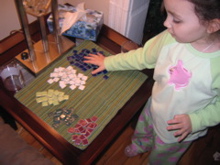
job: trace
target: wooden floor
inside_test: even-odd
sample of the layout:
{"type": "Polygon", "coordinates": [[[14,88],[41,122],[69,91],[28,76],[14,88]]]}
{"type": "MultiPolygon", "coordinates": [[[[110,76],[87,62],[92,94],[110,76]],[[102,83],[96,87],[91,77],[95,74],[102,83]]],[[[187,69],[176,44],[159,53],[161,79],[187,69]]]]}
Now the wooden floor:
{"type": "Polygon", "coordinates": [[[62,163],[55,157],[45,148],[27,131],[23,128],[20,124],[16,123],[18,127],[17,131],[20,136],[30,145],[32,146],[41,152],[45,157],[49,159],[53,162],[54,162],[55,165],[62,165],[62,163]]]}
{"type": "Polygon", "coordinates": [[[149,153],[147,153],[130,158],[126,157],[124,154],[124,148],[128,145],[130,144],[132,135],[133,135],[134,130],[131,125],[129,125],[119,138],[116,141],[107,151],[101,158],[97,163],[97,165],[136,165],[147,165],[148,163],[148,157],[149,153]]]}

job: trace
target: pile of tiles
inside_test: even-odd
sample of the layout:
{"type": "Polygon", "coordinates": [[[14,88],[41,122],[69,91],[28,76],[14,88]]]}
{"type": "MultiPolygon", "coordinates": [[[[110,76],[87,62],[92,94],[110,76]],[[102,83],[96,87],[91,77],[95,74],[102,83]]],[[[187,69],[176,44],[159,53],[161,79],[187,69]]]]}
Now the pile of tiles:
{"type": "MultiPolygon", "coordinates": [[[[98,51],[98,50],[94,48],[90,50],[88,49],[82,49],[81,51],[73,50],[73,54],[72,56],[68,56],[67,59],[73,67],[74,66],[75,66],[80,69],[84,72],[88,70],[94,70],[98,68],[98,66],[96,65],[84,63],[84,58],[85,56],[89,56],[89,54],[95,54],[100,53],[104,55],[104,52],[102,51],[98,51]]],[[[93,74],[93,76],[103,75],[104,80],[109,78],[107,74],[108,73],[107,70],[105,70],[96,74],[93,74]]]]}
{"type": "Polygon", "coordinates": [[[85,146],[89,144],[88,139],[88,138],[93,132],[98,125],[98,124],[95,122],[99,119],[95,116],[92,117],[87,119],[80,119],[74,127],[70,127],[68,130],[69,133],[73,134],[72,137],[72,139],[75,145],[83,145],[85,146]]]}
{"type": "Polygon", "coordinates": [[[61,67],[55,68],[53,72],[51,73],[50,74],[50,78],[47,82],[50,84],[55,83],[53,82],[58,82],[60,87],[60,88],[64,89],[68,84],[71,90],[73,90],[77,88],[81,90],[84,90],[85,88],[86,81],[88,78],[89,77],[81,73],[77,73],[77,70],[72,67],[73,66],[68,66],[67,68],[61,67]]]}
{"type": "Polygon", "coordinates": [[[56,90],[50,89],[47,91],[36,92],[36,101],[37,103],[41,103],[43,107],[44,106],[48,106],[51,105],[55,106],[59,104],[61,102],[69,99],[69,95],[66,95],[64,92],[56,90]]]}
{"type": "Polygon", "coordinates": [[[68,126],[70,126],[75,120],[79,118],[79,116],[74,113],[73,114],[74,110],[73,108],[67,109],[69,108],[60,108],[62,109],[58,109],[54,112],[48,113],[48,116],[53,118],[53,122],[52,126],[55,128],[59,127],[62,123],[64,123],[68,126]]]}

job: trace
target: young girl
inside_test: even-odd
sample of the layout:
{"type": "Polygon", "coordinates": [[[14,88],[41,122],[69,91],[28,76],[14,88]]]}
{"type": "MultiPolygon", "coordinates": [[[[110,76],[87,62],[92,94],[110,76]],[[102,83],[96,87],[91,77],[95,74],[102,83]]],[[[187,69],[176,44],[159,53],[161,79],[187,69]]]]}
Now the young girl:
{"type": "Polygon", "coordinates": [[[154,68],[154,78],[155,82],[152,91],[152,96],[148,101],[139,118],[131,144],[125,148],[125,154],[131,157],[144,152],[151,151],[149,161],[150,165],[173,165],[177,164],[178,160],[194,140],[206,134],[208,127],[216,125],[220,122],[220,71],[219,67],[220,61],[220,0],[164,0],[164,4],[167,14],[167,18],[164,24],[167,28],[165,31],[148,41],[144,47],[127,53],[122,53],[115,56],[105,57],[100,54],[91,56],[86,58],[85,62],[94,64],[100,67],[91,73],[95,74],[105,69],[110,71],[136,69],[141,70],[145,68],[154,68]]]}

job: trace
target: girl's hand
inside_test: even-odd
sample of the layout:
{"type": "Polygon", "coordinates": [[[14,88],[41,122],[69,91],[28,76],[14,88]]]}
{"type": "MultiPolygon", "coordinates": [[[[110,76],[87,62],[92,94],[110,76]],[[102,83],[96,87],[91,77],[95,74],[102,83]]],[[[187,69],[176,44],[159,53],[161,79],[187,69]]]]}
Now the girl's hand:
{"type": "Polygon", "coordinates": [[[174,116],[174,118],[166,122],[170,125],[167,128],[168,131],[175,130],[177,131],[173,133],[175,137],[179,136],[178,141],[179,142],[180,142],[185,138],[186,138],[188,134],[192,132],[192,126],[191,121],[189,115],[185,114],[181,114],[183,115],[178,115],[174,116]]]}
{"type": "Polygon", "coordinates": [[[104,62],[105,56],[104,56],[100,53],[96,54],[98,55],[94,54],[89,54],[89,56],[85,56],[84,58],[85,58],[84,62],[86,63],[93,64],[98,66],[100,67],[90,73],[95,74],[104,70],[105,70],[104,62]]]}

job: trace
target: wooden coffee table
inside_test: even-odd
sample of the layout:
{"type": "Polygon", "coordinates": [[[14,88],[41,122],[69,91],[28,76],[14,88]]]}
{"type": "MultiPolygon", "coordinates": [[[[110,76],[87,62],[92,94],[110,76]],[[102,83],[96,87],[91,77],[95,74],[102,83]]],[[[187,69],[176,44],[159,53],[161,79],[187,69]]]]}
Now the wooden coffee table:
{"type": "MultiPolygon", "coordinates": [[[[145,70],[144,73],[148,74],[149,77],[143,84],[139,89],[123,107],[119,111],[116,116],[112,119],[104,129],[90,145],[84,150],[78,149],[68,142],[57,132],[48,125],[45,125],[43,121],[34,114],[26,107],[19,102],[13,95],[4,88],[3,84],[0,84],[0,105],[10,114],[26,129],[34,136],[48,149],[65,165],[89,165],[94,163],[105,151],[111,144],[120,134],[132,119],[141,109],[151,94],[151,90],[153,82],[152,77],[152,70],[145,70]]],[[[129,39],[121,35],[110,28],[104,25],[100,33],[96,44],[113,54],[120,53],[120,45],[129,39]]],[[[7,61],[15,57],[6,57],[7,61]]],[[[16,47],[12,49],[16,51],[16,47]]],[[[4,57],[0,57],[0,59],[4,57]]]]}

